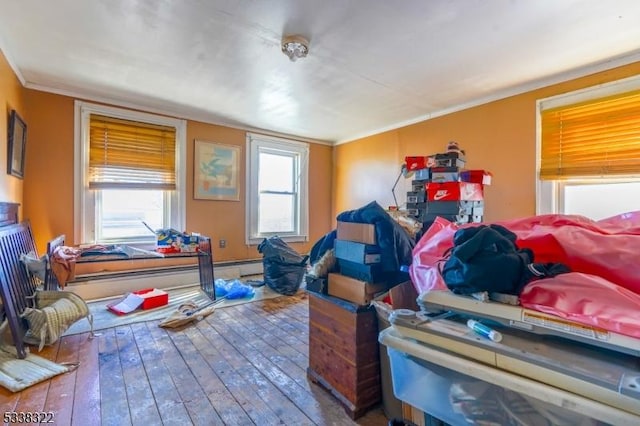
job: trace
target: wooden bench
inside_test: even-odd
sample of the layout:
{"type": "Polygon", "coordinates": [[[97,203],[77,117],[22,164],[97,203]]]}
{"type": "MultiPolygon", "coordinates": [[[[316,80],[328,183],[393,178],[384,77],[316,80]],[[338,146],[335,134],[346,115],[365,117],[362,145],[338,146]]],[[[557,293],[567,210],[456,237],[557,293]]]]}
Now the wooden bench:
{"type": "Polygon", "coordinates": [[[38,285],[36,278],[29,276],[24,265],[20,260],[20,255],[28,253],[32,251],[37,253],[30,223],[27,221],[7,226],[0,228],[0,294],[4,311],[15,347],[19,358],[26,358],[26,352],[23,339],[28,329],[28,322],[20,316],[30,304],[28,297],[33,295],[38,285]]]}

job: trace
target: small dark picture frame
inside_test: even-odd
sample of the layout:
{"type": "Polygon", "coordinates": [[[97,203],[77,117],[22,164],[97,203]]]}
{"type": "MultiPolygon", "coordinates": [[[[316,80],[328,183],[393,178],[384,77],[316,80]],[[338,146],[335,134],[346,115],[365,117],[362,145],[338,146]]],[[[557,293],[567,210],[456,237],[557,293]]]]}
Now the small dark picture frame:
{"type": "Polygon", "coordinates": [[[7,173],[22,179],[24,178],[25,154],[26,145],[27,127],[25,123],[15,110],[12,110],[10,114],[8,126],[8,140],[7,169],[7,173]]]}

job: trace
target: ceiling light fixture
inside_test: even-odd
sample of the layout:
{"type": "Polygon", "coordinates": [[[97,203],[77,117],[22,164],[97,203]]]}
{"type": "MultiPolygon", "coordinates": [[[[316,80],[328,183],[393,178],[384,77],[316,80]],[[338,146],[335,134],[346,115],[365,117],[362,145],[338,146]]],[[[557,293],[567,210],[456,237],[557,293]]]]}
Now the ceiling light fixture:
{"type": "Polygon", "coordinates": [[[286,54],[291,61],[295,61],[299,58],[303,58],[307,56],[309,50],[308,45],[308,40],[301,36],[297,35],[290,35],[284,37],[282,41],[282,52],[286,54]]]}

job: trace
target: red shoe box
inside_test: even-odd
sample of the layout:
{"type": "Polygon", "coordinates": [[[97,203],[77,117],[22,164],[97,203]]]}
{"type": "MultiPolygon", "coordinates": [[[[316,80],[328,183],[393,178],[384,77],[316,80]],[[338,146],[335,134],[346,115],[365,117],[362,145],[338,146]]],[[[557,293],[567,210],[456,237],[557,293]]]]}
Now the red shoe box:
{"type": "Polygon", "coordinates": [[[427,201],[457,201],[461,200],[470,201],[478,201],[483,200],[483,186],[477,183],[457,182],[445,182],[441,183],[431,183],[425,184],[427,201]]]}
{"type": "Polygon", "coordinates": [[[460,177],[460,181],[466,182],[475,183],[486,185],[491,185],[492,179],[492,173],[484,170],[464,170],[459,173],[460,177]]]}
{"type": "Polygon", "coordinates": [[[145,289],[133,292],[135,294],[139,295],[144,299],[142,305],[139,307],[144,310],[151,309],[158,307],[163,306],[168,304],[168,293],[162,290],[158,289],[151,289],[145,289]]]}
{"type": "Polygon", "coordinates": [[[406,156],[405,159],[405,163],[408,171],[413,171],[426,168],[431,166],[435,164],[433,157],[421,156],[406,156]]]}

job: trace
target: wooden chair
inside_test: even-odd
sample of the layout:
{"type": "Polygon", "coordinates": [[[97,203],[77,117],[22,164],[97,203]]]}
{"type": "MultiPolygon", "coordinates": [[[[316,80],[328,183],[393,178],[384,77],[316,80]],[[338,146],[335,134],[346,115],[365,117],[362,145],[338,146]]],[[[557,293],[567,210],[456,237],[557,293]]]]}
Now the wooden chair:
{"type": "MultiPolygon", "coordinates": [[[[0,228],[0,296],[8,325],[18,358],[25,358],[27,354],[25,343],[44,345],[52,343],[73,323],[82,318],[87,318],[92,326],[92,317],[86,304],[80,297],[71,292],[57,291],[36,291],[39,283],[36,277],[29,274],[21,259],[22,254],[32,252],[37,253],[30,223],[26,221],[21,223],[0,228]]],[[[45,284],[53,287],[51,278],[47,281],[45,272],[45,284]]],[[[52,246],[61,242],[57,239],[52,241],[52,246]]],[[[4,337],[4,329],[0,337],[4,337]]]]}
{"type": "Polygon", "coordinates": [[[215,280],[214,276],[211,238],[204,236],[198,236],[198,262],[200,286],[203,291],[212,300],[216,301],[215,288],[215,280]]]}
{"type": "Polygon", "coordinates": [[[48,264],[47,269],[45,274],[45,278],[44,289],[46,290],[55,291],[60,289],[60,284],[55,274],[52,270],[51,265],[51,260],[53,255],[55,251],[58,247],[64,246],[65,242],[65,235],[60,235],[55,238],[47,243],[47,248],[46,250],[48,258],[48,264]]]}

